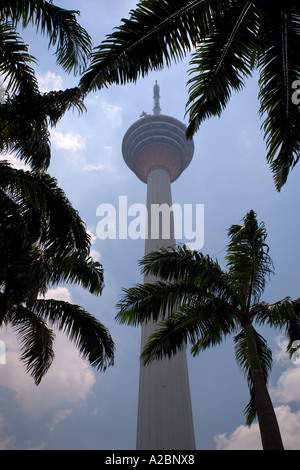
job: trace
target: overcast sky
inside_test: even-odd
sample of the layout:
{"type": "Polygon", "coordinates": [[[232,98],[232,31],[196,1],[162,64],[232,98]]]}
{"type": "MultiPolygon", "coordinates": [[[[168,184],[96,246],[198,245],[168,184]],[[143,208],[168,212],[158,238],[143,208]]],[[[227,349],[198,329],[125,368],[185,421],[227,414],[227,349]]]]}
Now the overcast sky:
{"type": "MultiPolygon", "coordinates": [[[[11,331],[0,331],[0,339],[6,343],[6,364],[0,364],[0,449],[135,449],[140,341],[140,329],[115,324],[116,305],[123,289],[143,280],[137,264],[144,254],[144,241],[140,239],[98,239],[96,230],[100,217],[95,214],[100,204],[112,204],[118,212],[119,196],[127,196],[128,205],[146,202],[146,185],[137,178],[124,163],[121,151],[122,138],[130,125],[137,120],[142,112],[153,113],[153,86],[156,79],[160,86],[162,112],[185,122],[189,56],[183,62],[139,80],[135,85],[115,86],[90,94],[86,100],[87,111],[82,116],[69,112],[51,132],[52,158],[49,173],[54,176],[84,220],[93,238],[93,257],[103,262],[105,277],[105,288],[101,298],[95,297],[77,287],[61,286],[48,293],[49,297],[66,299],[82,306],[101,320],[110,330],[116,345],[115,366],[103,373],[97,372],[78,356],[76,349],[61,335],[57,334],[54,363],[40,385],[36,387],[20,362],[17,341],[11,331]]],[[[300,166],[295,167],[281,193],[276,192],[271,173],[265,158],[265,145],[260,127],[257,79],[254,75],[242,92],[233,95],[227,108],[220,118],[211,119],[203,124],[194,139],[195,151],[191,164],[172,186],[173,202],[182,204],[204,204],[204,244],[201,250],[216,259],[225,268],[224,257],[227,240],[227,230],[233,223],[241,223],[245,214],[252,208],[257,214],[258,220],[266,223],[270,253],[276,270],[261,299],[271,302],[287,297],[299,298],[299,188],[300,166]]],[[[246,381],[235,360],[233,340],[227,340],[223,345],[193,358],[188,354],[189,372],[196,442],[197,449],[261,449],[257,423],[247,429],[243,412],[249,398],[246,381]]],[[[279,331],[259,329],[273,351],[274,363],[269,385],[286,449],[300,449],[300,367],[293,364],[285,353],[286,339],[279,331]]],[[[81,11],[80,21],[93,38],[94,45],[98,45],[137,3],[132,0],[97,1],[62,0],[54,2],[60,6],[81,11]]],[[[25,38],[39,62],[37,70],[41,90],[63,89],[76,85],[79,79],[65,74],[55,64],[52,52],[47,50],[47,43],[33,33],[26,32],[25,38]]]]}

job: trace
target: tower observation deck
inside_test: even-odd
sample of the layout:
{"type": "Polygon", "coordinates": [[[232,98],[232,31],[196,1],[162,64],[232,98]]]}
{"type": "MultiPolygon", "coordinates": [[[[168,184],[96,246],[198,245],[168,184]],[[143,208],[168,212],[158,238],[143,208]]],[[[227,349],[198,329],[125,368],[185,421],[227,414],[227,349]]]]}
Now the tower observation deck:
{"type": "Polygon", "coordinates": [[[192,159],[194,151],[194,144],[192,140],[187,140],[185,135],[186,127],[183,123],[172,117],[160,114],[159,99],[159,87],[155,83],[154,90],[154,115],[146,115],[134,123],[126,132],[122,144],[122,151],[125,162],[129,167],[143,182],[147,183],[147,176],[150,170],[156,167],[166,168],[169,171],[171,183],[176,180],[189,164],[192,159]]]}
{"type": "MultiPolygon", "coordinates": [[[[137,449],[159,450],[195,450],[195,443],[187,364],[185,348],[171,358],[155,361],[146,366],[140,365],[139,395],[137,433],[137,449]]],[[[153,115],[145,114],[128,129],[124,136],[122,144],[122,151],[125,162],[141,181],[147,184],[147,234],[152,234],[151,225],[151,205],[168,205],[170,209],[172,205],[171,183],[176,180],[191,162],[194,151],[194,145],[192,140],[188,141],[185,136],[186,128],[184,124],[172,117],[161,114],[160,106],[159,87],[156,82],[154,86],[154,104],[153,115]]],[[[145,254],[158,250],[162,246],[167,248],[175,244],[174,231],[174,221],[168,213],[170,217],[170,234],[167,239],[163,237],[161,227],[156,231],[159,235],[154,237],[146,236],[145,245],[145,254]]],[[[149,337],[156,329],[156,323],[149,321],[142,324],[141,343],[142,351],[149,337]]],[[[154,276],[144,275],[144,283],[152,283],[158,280],[154,276]]],[[[162,225],[166,214],[163,214],[158,223],[162,225]]]]}

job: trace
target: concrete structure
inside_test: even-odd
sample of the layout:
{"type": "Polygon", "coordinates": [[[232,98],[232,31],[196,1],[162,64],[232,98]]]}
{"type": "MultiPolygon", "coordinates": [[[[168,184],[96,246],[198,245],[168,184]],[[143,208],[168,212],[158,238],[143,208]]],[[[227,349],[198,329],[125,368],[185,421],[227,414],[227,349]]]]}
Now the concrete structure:
{"type": "MultiPolygon", "coordinates": [[[[152,229],[157,231],[157,227],[151,227],[151,208],[153,204],[167,204],[172,207],[171,182],[176,180],[191,161],[194,150],[193,141],[187,141],[185,137],[185,127],[180,121],[160,113],[159,87],[156,82],[154,89],[154,115],[145,114],[129,128],[124,137],[122,145],[123,156],[128,166],[141,180],[147,184],[148,234],[145,243],[145,254],[157,250],[161,246],[168,247],[175,244],[174,233],[174,222],[171,222],[171,232],[168,239],[162,234],[162,220],[160,220],[159,234],[151,237],[152,229]]],[[[140,367],[139,399],[138,408],[137,443],[137,450],[145,449],[158,450],[195,449],[195,444],[187,365],[185,349],[172,358],[156,361],[149,365],[140,367]]],[[[156,327],[152,322],[148,322],[142,326],[141,350],[156,327]]],[[[144,276],[144,283],[155,282],[154,277],[144,276]]]]}

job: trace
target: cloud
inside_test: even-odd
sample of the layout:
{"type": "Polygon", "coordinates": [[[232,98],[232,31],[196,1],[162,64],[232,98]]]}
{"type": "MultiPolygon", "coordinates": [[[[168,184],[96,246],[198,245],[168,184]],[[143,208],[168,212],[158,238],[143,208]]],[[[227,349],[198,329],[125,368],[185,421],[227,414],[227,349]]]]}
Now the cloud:
{"type": "Polygon", "coordinates": [[[83,153],[82,151],[87,149],[86,144],[86,137],[78,133],[67,132],[67,133],[52,129],[51,132],[51,141],[55,149],[68,151],[71,155],[65,155],[69,165],[76,169],[84,172],[107,171],[117,172],[115,166],[110,162],[111,156],[112,148],[107,146],[103,147],[102,162],[90,162],[83,153]]]}
{"type": "Polygon", "coordinates": [[[240,147],[241,147],[246,150],[248,150],[252,148],[252,144],[249,137],[247,132],[245,130],[241,130],[240,135],[237,141],[237,145],[240,147]]]}
{"type": "Polygon", "coordinates": [[[283,405],[275,409],[276,411],[278,421],[282,436],[283,443],[286,450],[300,450],[300,411],[296,412],[292,412],[291,408],[287,405],[283,405]]]}
{"type": "Polygon", "coordinates": [[[88,229],[87,228],[87,232],[90,236],[91,240],[91,247],[90,254],[93,260],[97,262],[100,262],[100,258],[101,258],[100,252],[96,250],[93,246],[97,241],[97,237],[98,236],[94,235],[93,230],[92,228],[88,229]]]}
{"type": "MultiPolygon", "coordinates": [[[[275,338],[278,347],[273,356],[277,363],[282,363],[287,368],[282,372],[277,381],[273,386],[269,387],[269,391],[272,401],[275,406],[275,410],[283,442],[284,446],[286,450],[299,450],[300,446],[300,411],[293,411],[289,404],[300,402],[299,390],[300,374],[300,367],[292,364],[286,352],[287,340],[281,335],[275,338]]],[[[258,450],[262,448],[260,434],[258,424],[256,423],[249,427],[242,425],[231,433],[225,433],[216,435],[214,439],[218,450],[258,450]]]]}
{"type": "Polygon", "coordinates": [[[274,403],[281,404],[299,403],[300,401],[299,391],[300,375],[300,367],[292,363],[286,351],[288,342],[286,338],[282,335],[278,335],[275,339],[277,347],[274,352],[273,357],[277,363],[281,363],[284,368],[276,383],[269,388],[271,398],[274,403]]]}
{"type": "Polygon", "coordinates": [[[8,436],[0,437],[0,450],[13,450],[15,447],[15,443],[16,439],[14,435],[10,435],[12,436],[8,436]]]}
{"type": "Polygon", "coordinates": [[[7,152],[9,153],[2,152],[2,154],[0,158],[1,162],[3,160],[8,162],[12,167],[18,170],[23,169],[21,170],[28,171],[31,169],[29,165],[25,163],[19,158],[17,158],[13,153],[7,152]]]}
{"type": "Polygon", "coordinates": [[[114,124],[120,125],[122,122],[122,115],[123,109],[121,106],[111,103],[107,101],[103,100],[103,95],[102,95],[97,94],[92,97],[87,99],[87,102],[90,104],[96,105],[104,119],[104,120],[108,120],[112,122],[114,122],[114,124]]]}
{"type": "Polygon", "coordinates": [[[85,149],[85,138],[79,134],[68,133],[64,133],[56,130],[51,130],[51,139],[53,143],[53,144],[57,149],[66,150],[73,152],[77,152],[76,151],[85,149]]]}
{"type": "Polygon", "coordinates": [[[16,436],[13,434],[9,434],[8,430],[7,429],[7,424],[4,416],[0,414],[0,450],[11,450],[15,448],[16,436]]]}
{"type": "Polygon", "coordinates": [[[278,363],[282,363],[286,365],[291,363],[289,357],[287,353],[287,348],[288,342],[287,338],[283,335],[282,336],[281,334],[274,338],[275,343],[277,347],[275,351],[273,353],[273,359],[278,363]]]}
{"type": "MultiPolygon", "coordinates": [[[[249,428],[246,426],[241,425],[233,433],[226,433],[217,435],[214,439],[217,445],[217,450],[262,450],[261,442],[258,424],[256,423],[249,428]]],[[[287,450],[299,450],[300,446],[300,411],[294,413],[289,406],[283,405],[276,408],[275,409],[276,414],[282,437],[284,448],[287,450]]]]}
{"type": "Polygon", "coordinates": [[[83,167],[83,171],[87,172],[88,171],[96,171],[105,169],[105,166],[101,163],[97,163],[93,164],[87,164],[83,167]]]}
{"type": "Polygon", "coordinates": [[[256,423],[249,428],[242,425],[237,428],[234,432],[230,433],[226,433],[215,435],[214,440],[217,445],[217,450],[262,450],[258,426],[256,423]]]}
{"type": "MultiPolygon", "coordinates": [[[[61,332],[55,331],[55,340],[54,344],[55,358],[50,368],[39,386],[35,386],[32,377],[26,371],[20,360],[20,354],[19,345],[12,329],[1,330],[1,340],[5,342],[6,350],[6,364],[1,366],[0,385],[14,391],[16,400],[22,412],[30,418],[38,418],[49,412],[56,411],[50,426],[51,430],[60,421],[68,416],[72,411],[72,407],[77,406],[81,401],[86,399],[95,382],[95,375],[86,361],[80,357],[76,348],[61,332]]],[[[65,287],[57,287],[47,291],[44,298],[53,298],[70,302],[71,298],[69,290],[65,287]]]]}
{"type": "Polygon", "coordinates": [[[110,146],[104,146],[101,153],[102,153],[101,162],[89,163],[88,164],[86,160],[82,160],[81,164],[82,170],[82,171],[86,172],[103,171],[109,171],[115,173],[117,173],[117,166],[113,160],[114,160],[114,149],[110,146]]]}
{"type": "Polygon", "coordinates": [[[43,298],[47,299],[51,299],[62,300],[68,302],[72,302],[71,298],[71,294],[69,290],[65,287],[55,287],[57,288],[48,289],[48,290],[43,298]]]}
{"type": "Polygon", "coordinates": [[[287,404],[288,403],[299,403],[300,401],[299,391],[300,375],[300,367],[293,365],[283,372],[279,378],[276,386],[270,389],[270,394],[273,401],[287,404]]]}
{"type": "MultiPolygon", "coordinates": [[[[79,357],[78,351],[72,343],[60,332],[55,332],[56,337],[54,342],[55,358],[49,370],[39,386],[35,386],[32,377],[26,373],[24,365],[20,362],[20,352],[16,337],[12,329],[8,328],[6,331],[1,329],[1,340],[5,341],[6,349],[6,364],[1,366],[0,385],[13,390],[17,401],[23,413],[31,418],[37,418],[52,410],[58,410],[54,416],[51,428],[60,421],[65,418],[72,412],[71,407],[60,409],[58,408],[64,404],[68,404],[74,406],[86,398],[95,382],[95,377],[86,361],[79,357]]],[[[51,298],[71,302],[71,295],[68,289],[64,287],[57,287],[47,291],[44,298],[51,298]]],[[[0,430],[2,429],[0,416],[0,430]]],[[[0,439],[0,450],[1,448],[1,437],[0,439]]],[[[5,436],[5,440],[9,439],[5,436]]]]}
{"type": "Polygon", "coordinates": [[[73,410],[69,408],[67,409],[58,410],[58,411],[54,416],[51,424],[49,427],[50,432],[53,432],[55,426],[68,417],[73,411],[73,410]]]}
{"type": "Polygon", "coordinates": [[[100,106],[104,114],[109,120],[114,122],[116,124],[120,125],[121,123],[121,119],[122,107],[110,103],[104,102],[102,102],[100,106]]]}
{"type": "Polygon", "coordinates": [[[23,413],[32,418],[37,418],[44,415],[50,411],[68,407],[77,405],[82,400],[86,399],[95,382],[95,377],[88,364],[81,358],[80,358],[76,349],[67,339],[63,334],[56,332],[56,337],[54,346],[55,352],[55,358],[49,370],[39,386],[35,386],[32,377],[26,373],[24,365],[20,361],[20,353],[18,345],[12,331],[8,331],[6,334],[1,336],[4,340],[7,346],[6,359],[6,365],[1,365],[0,385],[7,388],[12,389],[15,393],[16,399],[23,413]]]}
{"type": "Polygon", "coordinates": [[[63,80],[62,76],[56,74],[53,72],[49,71],[42,75],[37,75],[39,86],[40,91],[45,93],[50,91],[63,89],[63,80]]]}

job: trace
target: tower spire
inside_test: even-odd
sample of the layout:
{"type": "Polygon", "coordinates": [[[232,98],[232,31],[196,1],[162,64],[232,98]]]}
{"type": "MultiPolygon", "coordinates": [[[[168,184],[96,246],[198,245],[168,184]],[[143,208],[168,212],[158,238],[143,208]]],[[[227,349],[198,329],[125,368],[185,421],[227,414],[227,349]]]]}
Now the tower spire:
{"type": "Polygon", "coordinates": [[[157,81],[155,81],[155,84],[153,88],[154,96],[154,107],[153,112],[154,110],[154,115],[160,115],[161,108],[160,107],[160,99],[159,90],[159,86],[157,83],[157,81]]]}

